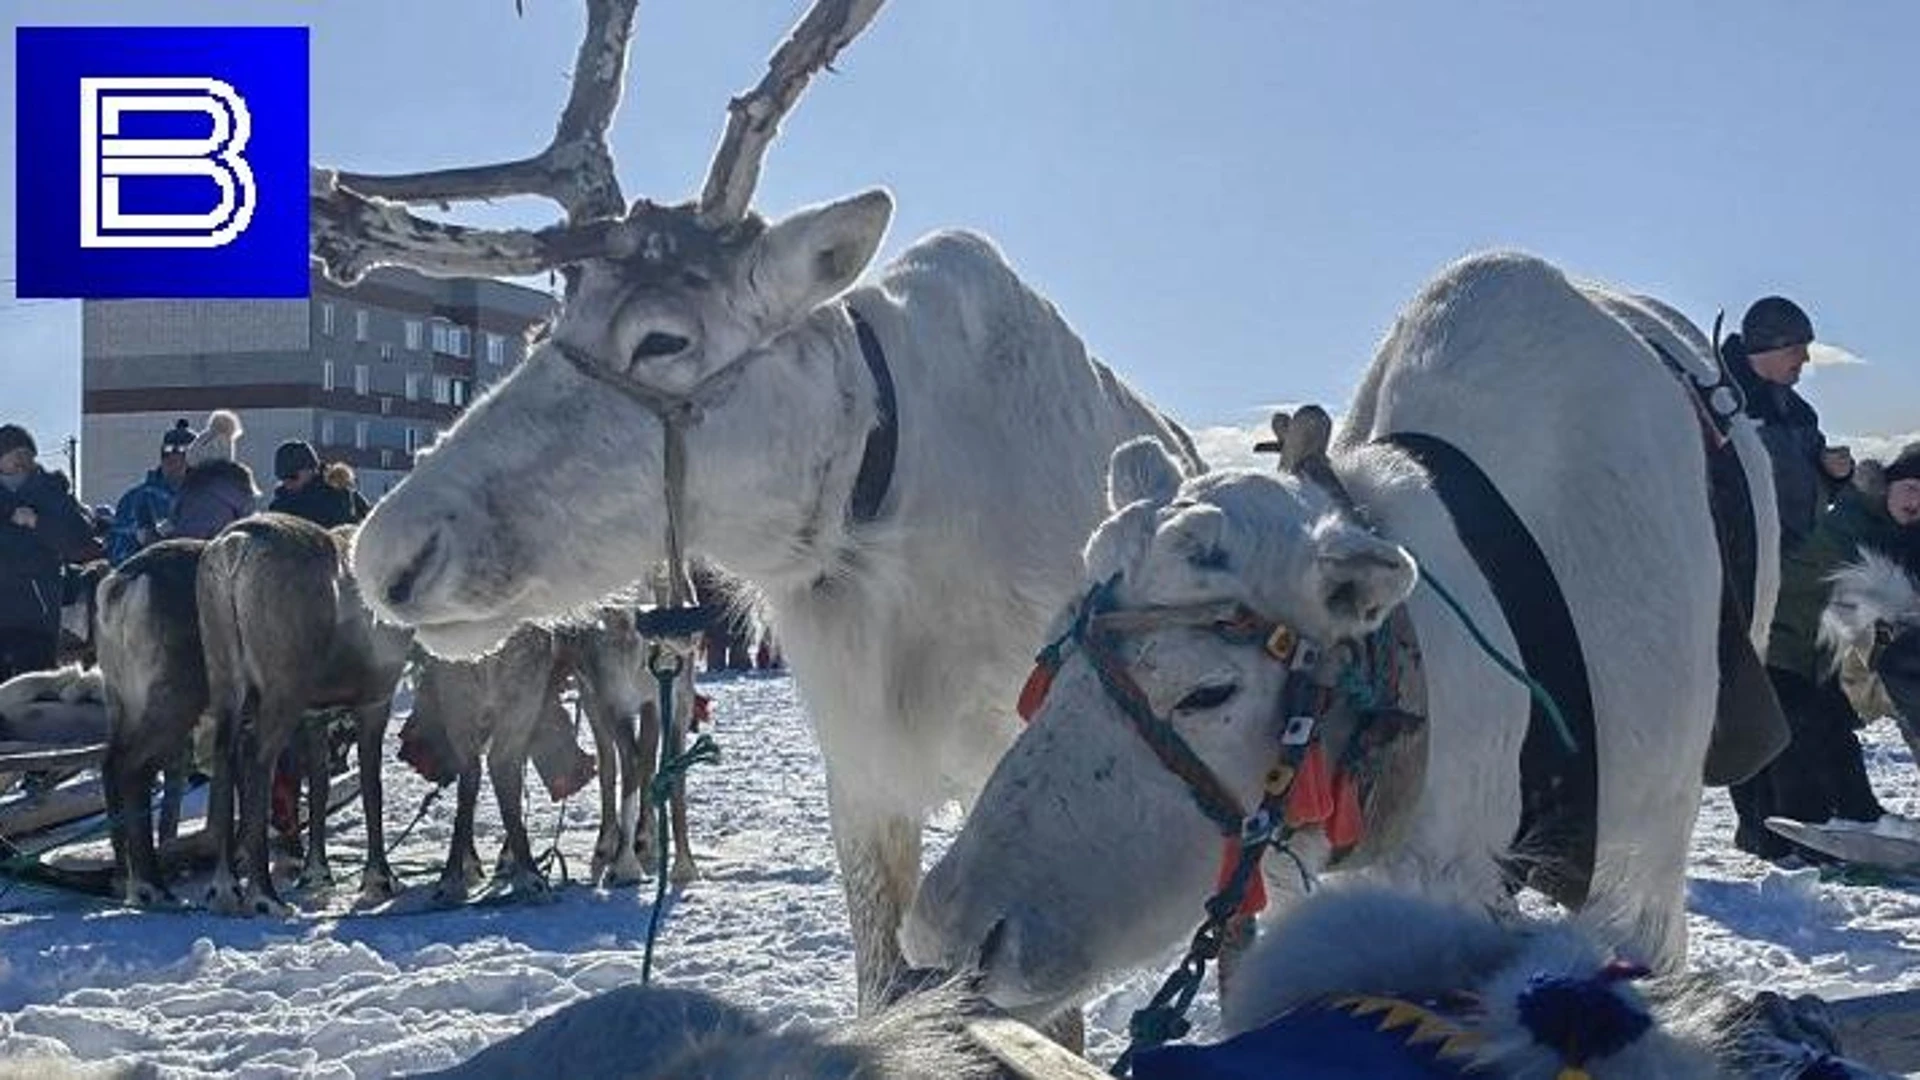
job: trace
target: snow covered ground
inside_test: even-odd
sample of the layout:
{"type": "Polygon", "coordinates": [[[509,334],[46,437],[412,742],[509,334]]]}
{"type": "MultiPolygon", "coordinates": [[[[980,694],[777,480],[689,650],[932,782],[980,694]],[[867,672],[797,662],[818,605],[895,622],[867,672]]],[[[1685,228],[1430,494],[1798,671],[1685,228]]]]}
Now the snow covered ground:
{"type": "MultiPolygon", "coordinates": [[[[554,905],[379,916],[344,916],[344,895],[320,914],[277,920],[131,912],[17,887],[0,896],[0,1055],[57,1052],[90,1061],[135,1059],[156,1064],[164,1076],[375,1077],[448,1066],[553,1009],[610,987],[638,981],[652,887],[606,892],[569,888],[554,905]]],[[[830,843],[820,763],[789,679],[748,675],[707,681],[725,760],[693,775],[689,811],[705,878],[671,899],[655,977],[664,984],[705,988],[784,1018],[830,1023],[853,1009],[852,960],[830,843]]],[[[1702,812],[1690,885],[1694,963],[1740,986],[1840,994],[1920,985],[1920,890],[1821,884],[1811,872],[1783,874],[1732,849],[1732,812],[1723,791],[1712,791],[1702,812]]],[[[1913,762],[1890,722],[1867,731],[1871,771],[1890,810],[1920,814],[1913,762]]],[[[1089,1010],[1090,1053],[1103,1063],[1115,1056],[1128,1013],[1144,1000],[1162,973],[1141,973],[1104,993],[1089,1010]]],[[[409,881],[429,881],[444,854],[453,811],[450,797],[435,805],[394,860],[409,881]]],[[[591,787],[566,805],[562,846],[576,872],[586,867],[598,803],[591,787]]],[[[389,834],[413,816],[427,786],[390,763],[389,834]]],[[[536,851],[552,838],[559,814],[537,793],[531,815],[536,851]]],[[[959,822],[953,814],[937,823],[927,854],[937,858],[959,822]]],[[[490,794],[482,794],[482,855],[497,836],[490,794]]],[[[357,812],[341,815],[340,835],[347,848],[361,834],[357,812]]],[[[1215,1017],[1210,993],[1198,1004],[1204,1035],[1215,1017]]],[[[358,872],[338,847],[336,873],[358,872]]]]}

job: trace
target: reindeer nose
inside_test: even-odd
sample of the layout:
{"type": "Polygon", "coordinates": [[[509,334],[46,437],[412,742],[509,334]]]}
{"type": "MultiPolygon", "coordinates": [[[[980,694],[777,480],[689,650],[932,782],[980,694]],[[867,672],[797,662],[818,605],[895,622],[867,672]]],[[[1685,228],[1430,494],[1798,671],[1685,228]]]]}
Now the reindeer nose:
{"type": "Polygon", "coordinates": [[[401,569],[386,584],[383,595],[388,605],[398,608],[406,605],[443,571],[447,563],[441,531],[436,529],[401,569]]]}

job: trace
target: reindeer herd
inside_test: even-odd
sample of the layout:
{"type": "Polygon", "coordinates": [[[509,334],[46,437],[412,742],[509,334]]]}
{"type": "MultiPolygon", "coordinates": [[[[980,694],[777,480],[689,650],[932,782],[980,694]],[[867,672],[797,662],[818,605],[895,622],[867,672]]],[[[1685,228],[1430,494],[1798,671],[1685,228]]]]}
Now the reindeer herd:
{"type": "MultiPolygon", "coordinates": [[[[279,913],[288,910],[271,871],[270,805],[275,773],[292,750],[308,795],[300,888],[317,889],[334,884],[325,841],[330,783],[329,714],[350,713],[367,834],[360,901],[379,904],[398,891],[386,846],[381,756],[397,687],[411,662],[415,688],[412,718],[403,734],[401,757],[431,779],[458,782],[454,837],[434,898],[458,903],[482,869],[474,850],[473,825],[483,762],[491,778],[507,834],[497,876],[514,893],[539,896],[550,887],[533,856],[520,806],[529,752],[546,732],[577,754],[560,695],[575,686],[598,753],[602,822],[591,869],[594,880],[617,885],[641,880],[654,837],[641,803],[655,765],[660,729],[658,686],[647,672],[647,650],[688,646],[642,639],[631,606],[601,605],[567,620],[521,626],[492,654],[471,662],[440,659],[415,648],[413,631],[376,620],[347,566],[354,525],[327,530],[286,514],[262,513],[242,520],[209,541],[178,539],[153,544],[110,573],[100,584],[95,641],[109,730],[102,770],[115,852],[128,901],[142,905],[175,902],[157,844],[169,838],[178,810],[153,821],[156,778],[198,764],[211,778],[207,816],[215,857],[206,905],[225,913],[279,913]]],[[[686,840],[683,792],[674,791],[674,880],[688,881],[698,872],[686,840]]],[[[684,661],[672,718],[677,742],[691,721],[693,664],[684,661]]],[[[550,779],[549,788],[564,791],[586,780],[577,771],[550,779]]]]}

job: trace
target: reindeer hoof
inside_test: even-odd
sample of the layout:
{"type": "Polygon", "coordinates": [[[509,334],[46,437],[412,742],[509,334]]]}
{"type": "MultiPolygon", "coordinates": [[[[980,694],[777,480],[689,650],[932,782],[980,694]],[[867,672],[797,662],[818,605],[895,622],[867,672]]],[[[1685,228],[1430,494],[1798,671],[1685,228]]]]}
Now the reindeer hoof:
{"type": "Polygon", "coordinates": [[[385,902],[398,895],[398,889],[390,871],[370,868],[363,872],[358,903],[369,906],[385,902]]]}
{"type": "Polygon", "coordinates": [[[618,887],[639,884],[647,879],[647,869],[637,858],[630,857],[624,860],[617,860],[598,877],[606,887],[618,887]]]}
{"type": "Polygon", "coordinates": [[[700,879],[700,873],[694,860],[690,856],[683,859],[679,858],[675,859],[672,866],[669,879],[672,884],[678,886],[688,885],[700,879]]]}
{"type": "Polygon", "coordinates": [[[469,883],[465,874],[456,874],[443,877],[434,889],[431,898],[433,905],[443,907],[457,907],[465,904],[469,896],[469,883]]]}
{"type": "Polygon", "coordinates": [[[127,890],[126,901],[130,906],[142,908],[169,907],[178,906],[178,900],[163,886],[149,881],[143,881],[132,884],[127,890]]]}
{"type": "Polygon", "coordinates": [[[208,909],[218,914],[227,915],[239,915],[246,914],[248,909],[241,885],[233,878],[216,878],[207,890],[205,902],[208,909]]]}
{"type": "Polygon", "coordinates": [[[294,914],[294,909],[283,901],[263,893],[257,893],[248,904],[248,914],[276,918],[286,918],[294,914]]]}
{"type": "Polygon", "coordinates": [[[329,864],[325,862],[309,862],[303,869],[297,880],[297,886],[304,890],[323,890],[332,888],[335,883],[335,879],[329,864]]]}

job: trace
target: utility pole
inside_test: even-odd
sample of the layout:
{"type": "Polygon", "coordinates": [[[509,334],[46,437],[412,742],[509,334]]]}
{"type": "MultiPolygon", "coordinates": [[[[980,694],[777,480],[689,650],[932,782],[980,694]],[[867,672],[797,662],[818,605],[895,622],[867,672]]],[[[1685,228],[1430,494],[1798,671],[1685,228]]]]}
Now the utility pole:
{"type": "Polygon", "coordinates": [[[68,476],[77,493],[79,482],[79,476],[77,467],[78,449],[78,438],[70,433],[64,440],[63,451],[66,460],[68,476]]]}

